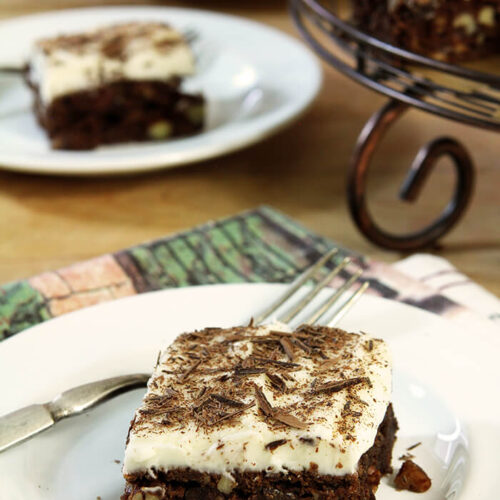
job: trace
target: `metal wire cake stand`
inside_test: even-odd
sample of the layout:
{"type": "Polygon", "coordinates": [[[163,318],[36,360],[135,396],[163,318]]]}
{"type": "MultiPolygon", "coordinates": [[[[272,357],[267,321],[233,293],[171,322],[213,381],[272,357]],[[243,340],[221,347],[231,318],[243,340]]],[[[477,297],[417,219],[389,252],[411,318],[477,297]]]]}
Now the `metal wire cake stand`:
{"type": "Polygon", "coordinates": [[[453,196],[441,214],[428,226],[409,234],[392,234],[378,226],[367,207],[366,196],[367,177],[371,161],[378,144],[393,123],[412,107],[452,120],[476,127],[500,132],[500,76],[434,60],[402,49],[384,42],[359,30],[345,19],[346,3],[341,0],[290,0],[291,14],[303,37],[320,56],[338,70],[360,83],[387,96],[391,99],[367,121],[358,139],[349,168],[347,189],[350,212],[360,231],[373,243],[392,250],[411,251],[434,245],[438,239],[450,231],[466,211],[474,188],[475,170],[470,155],[462,144],[454,138],[440,137],[423,146],[415,158],[400,191],[400,199],[415,202],[429,175],[443,156],[451,158],[456,176],[456,181],[453,196]]]}

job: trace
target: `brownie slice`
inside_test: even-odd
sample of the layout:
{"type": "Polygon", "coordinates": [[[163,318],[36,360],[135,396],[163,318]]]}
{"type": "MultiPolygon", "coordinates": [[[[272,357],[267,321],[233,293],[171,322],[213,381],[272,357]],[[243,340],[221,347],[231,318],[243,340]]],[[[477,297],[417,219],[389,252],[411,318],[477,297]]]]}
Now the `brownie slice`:
{"type": "Polygon", "coordinates": [[[128,476],[128,482],[121,500],[180,500],[184,499],[197,500],[221,500],[227,498],[234,500],[282,500],[305,499],[346,500],[375,500],[375,492],[383,475],[392,472],[391,462],[393,446],[398,425],[391,405],[389,405],[383,421],[378,429],[374,444],[360,459],[357,473],[340,476],[326,476],[317,473],[313,467],[300,472],[290,471],[285,474],[267,474],[263,472],[236,472],[234,476],[237,486],[228,493],[221,492],[221,484],[224,484],[224,477],[219,474],[201,473],[188,468],[171,470],[167,472],[155,471],[156,479],[152,479],[149,473],[128,476]]]}
{"type": "Polygon", "coordinates": [[[438,60],[451,62],[471,60],[486,55],[500,52],[500,0],[353,0],[354,15],[353,20],[360,28],[394,45],[438,60]]]}
{"type": "Polygon", "coordinates": [[[185,92],[183,79],[195,73],[195,58],[183,35],[166,24],[149,22],[138,22],[106,27],[86,33],[60,36],[38,41],[34,49],[27,74],[27,81],[35,93],[34,106],[39,124],[47,131],[53,149],[86,150],[102,145],[135,141],[155,141],[199,133],[203,129],[205,118],[205,101],[202,95],[185,92]]]}
{"type": "Polygon", "coordinates": [[[293,332],[281,325],[266,327],[240,327],[222,330],[213,328],[182,335],[167,349],[160,354],[145,397],[130,426],[123,469],[126,485],[122,500],[205,499],[209,500],[276,499],[373,500],[381,477],[391,471],[391,458],[397,425],[390,399],[391,391],[391,360],[386,344],[381,340],[332,328],[304,326],[293,332]]]}
{"type": "Polygon", "coordinates": [[[56,98],[46,107],[36,90],[35,111],[39,123],[48,132],[53,149],[78,150],[87,150],[102,145],[135,141],[158,141],[180,136],[186,136],[198,133],[203,129],[205,108],[204,98],[200,95],[188,95],[180,91],[178,79],[168,82],[154,81],[131,81],[121,80],[90,90],[75,92],[56,98]]]}

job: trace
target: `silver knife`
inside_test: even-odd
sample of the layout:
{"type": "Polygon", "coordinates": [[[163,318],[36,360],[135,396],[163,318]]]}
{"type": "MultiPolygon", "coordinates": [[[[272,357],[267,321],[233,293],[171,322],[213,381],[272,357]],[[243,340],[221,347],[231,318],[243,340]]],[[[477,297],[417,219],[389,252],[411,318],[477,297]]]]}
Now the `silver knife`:
{"type": "Polygon", "coordinates": [[[11,447],[24,441],[51,427],[60,420],[79,414],[99,404],[125,392],[136,388],[145,387],[151,374],[134,374],[110,378],[76,387],[64,392],[48,403],[31,405],[0,417],[0,452],[4,451],[11,447]]]}

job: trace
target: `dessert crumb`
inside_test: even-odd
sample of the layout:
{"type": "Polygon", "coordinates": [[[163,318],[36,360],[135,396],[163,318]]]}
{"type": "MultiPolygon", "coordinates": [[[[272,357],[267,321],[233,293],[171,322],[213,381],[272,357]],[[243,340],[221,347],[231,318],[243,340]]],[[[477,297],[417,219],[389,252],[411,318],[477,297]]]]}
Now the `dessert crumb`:
{"type": "Polygon", "coordinates": [[[407,490],[412,492],[421,493],[426,492],[431,486],[431,480],[422,468],[410,460],[405,460],[394,481],[397,490],[407,490]]]}
{"type": "Polygon", "coordinates": [[[407,451],[410,451],[416,448],[422,444],[421,442],[418,442],[412,445],[407,448],[407,451]]]}

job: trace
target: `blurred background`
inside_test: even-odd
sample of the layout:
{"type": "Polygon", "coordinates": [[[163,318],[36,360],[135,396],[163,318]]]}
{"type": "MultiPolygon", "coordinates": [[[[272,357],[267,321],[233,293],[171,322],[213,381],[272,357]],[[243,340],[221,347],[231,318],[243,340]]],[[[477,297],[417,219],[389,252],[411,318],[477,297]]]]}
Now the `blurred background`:
{"type": "MultiPolygon", "coordinates": [[[[151,239],[262,204],[270,204],[326,236],[358,251],[386,261],[398,260],[400,255],[377,248],[365,240],[356,229],[348,214],[345,191],[345,174],[356,139],[366,121],[386,100],[324,65],[324,85],[318,99],[300,120],[279,134],[250,148],[225,157],[178,169],[126,177],[64,178],[23,175],[0,171],[0,234],[0,281],[6,282],[151,239]]],[[[498,189],[500,185],[498,134],[460,125],[416,111],[410,111],[389,133],[376,157],[370,178],[369,202],[376,219],[384,227],[405,232],[428,223],[448,201],[454,178],[446,159],[432,175],[417,203],[410,205],[398,201],[397,192],[411,162],[421,145],[439,135],[457,136],[469,148],[478,170],[476,195],[464,219],[444,240],[440,252],[464,272],[492,291],[500,292],[500,235],[498,189]]],[[[172,1],[154,2],[85,0],[1,0],[0,19],[47,10],[85,6],[145,4],[201,8],[242,16],[272,26],[297,37],[284,0],[230,1],[172,1]]]]}

